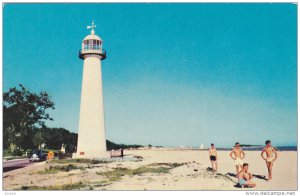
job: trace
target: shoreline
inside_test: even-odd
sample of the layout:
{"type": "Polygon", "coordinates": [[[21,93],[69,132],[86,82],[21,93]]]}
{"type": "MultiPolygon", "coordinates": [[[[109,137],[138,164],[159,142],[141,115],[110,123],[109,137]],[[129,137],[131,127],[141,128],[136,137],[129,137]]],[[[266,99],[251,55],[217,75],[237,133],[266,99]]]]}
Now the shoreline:
{"type": "MultiPolygon", "coordinates": [[[[207,151],[210,149],[185,149],[169,148],[158,148],[156,149],[124,149],[124,152],[129,151],[129,152],[132,151],[140,151],[145,150],[162,151],[207,151]]],[[[290,149],[285,150],[276,150],[279,152],[296,152],[299,150],[297,149],[290,149]]],[[[252,151],[250,152],[256,151],[260,152],[263,150],[261,149],[254,149],[240,148],[244,151],[252,151]]],[[[220,148],[216,148],[216,150],[221,152],[222,151],[230,151],[233,149],[226,149],[220,148]]]]}

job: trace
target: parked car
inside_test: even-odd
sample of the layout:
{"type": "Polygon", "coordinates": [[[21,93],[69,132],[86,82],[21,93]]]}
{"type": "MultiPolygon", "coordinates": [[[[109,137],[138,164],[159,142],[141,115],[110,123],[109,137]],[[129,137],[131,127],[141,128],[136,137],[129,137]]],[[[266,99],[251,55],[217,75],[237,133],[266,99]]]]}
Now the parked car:
{"type": "Polygon", "coordinates": [[[29,155],[29,160],[30,162],[34,162],[45,161],[46,159],[46,155],[43,154],[42,150],[33,150],[30,156],[29,155]]]}

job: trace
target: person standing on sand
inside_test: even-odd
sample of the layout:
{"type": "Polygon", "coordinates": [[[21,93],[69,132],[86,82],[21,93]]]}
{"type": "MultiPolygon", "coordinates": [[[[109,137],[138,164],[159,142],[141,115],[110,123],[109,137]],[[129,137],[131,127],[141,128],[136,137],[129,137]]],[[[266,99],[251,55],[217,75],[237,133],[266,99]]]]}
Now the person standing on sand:
{"type": "Polygon", "coordinates": [[[234,160],[234,164],[236,167],[236,174],[238,175],[239,172],[242,167],[243,163],[242,159],[244,159],[245,155],[245,154],[240,147],[240,145],[238,141],[237,143],[236,141],[235,146],[232,150],[230,154],[230,157],[234,160]],[[233,156],[234,153],[234,158],[233,156]]]}
{"type": "Polygon", "coordinates": [[[268,140],[265,142],[266,146],[262,151],[261,153],[261,157],[266,161],[266,165],[268,170],[268,180],[269,182],[272,178],[272,169],[274,162],[277,158],[278,155],[275,149],[271,146],[271,142],[272,141],[268,140]],[[264,157],[264,153],[266,153],[266,158],[264,157]],[[273,154],[275,154],[275,158],[274,159],[273,154]]]}
{"type": "Polygon", "coordinates": [[[209,150],[209,157],[211,162],[212,168],[213,171],[217,172],[217,152],[216,148],[215,148],[213,143],[212,142],[211,147],[209,150]]]}
{"type": "Polygon", "coordinates": [[[242,170],[238,173],[238,183],[243,187],[247,187],[252,188],[256,186],[256,184],[254,182],[250,181],[253,177],[253,175],[249,172],[248,171],[248,167],[249,167],[248,163],[244,163],[242,166],[242,170]]]}

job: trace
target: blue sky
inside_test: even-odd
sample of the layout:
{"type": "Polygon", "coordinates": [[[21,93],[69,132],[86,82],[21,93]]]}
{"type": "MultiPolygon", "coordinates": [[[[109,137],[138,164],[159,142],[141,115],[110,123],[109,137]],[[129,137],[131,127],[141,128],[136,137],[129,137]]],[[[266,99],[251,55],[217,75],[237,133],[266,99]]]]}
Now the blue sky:
{"type": "Polygon", "coordinates": [[[96,32],[104,41],[104,47],[107,51],[107,59],[102,62],[105,121],[107,139],[118,143],[173,146],[198,146],[203,142],[206,146],[212,142],[219,146],[231,146],[236,142],[251,144],[263,144],[266,139],[271,139],[275,145],[296,145],[297,139],[297,6],[292,4],[142,4],[4,4],[3,13],[3,90],[16,86],[21,83],[34,92],[48,91],[56,105],[56,109],[50,112],[55,121],[46,123],[51,127],[62,127],[74,132],[78,129],[83,61],[78,58],[78,51],[81,46],[81,41],[89,32],[86,28],[94,19],[97,26],[96,32]]]}

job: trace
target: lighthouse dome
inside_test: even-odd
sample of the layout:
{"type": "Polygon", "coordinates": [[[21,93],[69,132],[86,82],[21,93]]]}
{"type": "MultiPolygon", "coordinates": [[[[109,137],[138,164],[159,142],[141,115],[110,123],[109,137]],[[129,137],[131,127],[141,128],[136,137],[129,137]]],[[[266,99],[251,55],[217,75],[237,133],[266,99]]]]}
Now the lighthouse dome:
{"type": "Polygon", "coordinates": [[[86,40],[97,40],[102,41],[102,39],[98,36],[94,34],[95,35],[91,34],[89,35],[87,35],[83,40],[83,41],[86,40]]]}

